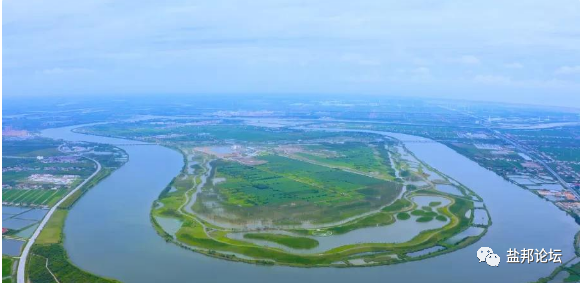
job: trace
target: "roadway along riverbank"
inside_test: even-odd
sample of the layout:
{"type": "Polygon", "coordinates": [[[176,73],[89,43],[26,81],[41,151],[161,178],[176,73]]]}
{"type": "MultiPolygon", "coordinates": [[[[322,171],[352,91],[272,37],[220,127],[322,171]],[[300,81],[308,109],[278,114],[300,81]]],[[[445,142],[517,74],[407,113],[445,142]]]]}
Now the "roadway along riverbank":
{"type": "Polygon", "coordinates": [[[86,157],[96,163],[97,167],[96,171],[75,188],[71,191],[51,208],[47,214],[43,219],[31,237],[26,244],[20,257],[18,265],[17,274],[17,283],[26,283],[25,277],[25,272],[27,257],[32,246],[42,230],[54,212],[58,207],[64,201],[81,188],[96,175],[100,172],[101,168],[101,164],[94,159],[86,157]]]}

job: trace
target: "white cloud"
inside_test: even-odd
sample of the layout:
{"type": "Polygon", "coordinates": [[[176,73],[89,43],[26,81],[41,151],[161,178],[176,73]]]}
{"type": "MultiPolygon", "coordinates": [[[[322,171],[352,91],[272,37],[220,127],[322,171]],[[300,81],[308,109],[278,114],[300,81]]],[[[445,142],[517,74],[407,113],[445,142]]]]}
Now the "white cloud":
{"type": "Polygon", "coordinates": [[[376,59],[367,57],[360,54],[355,54],[349,53],[351,54],[343,54],[340,59],[345,62],[353,63],[358,65],[369,66],[377,66],[381,65],[381,61],[376,59]]]}
{"type": "Polygon", "coordinates": [[[464,64],[471,65],[475,65],[480,64],[480,60],[478,57],[471,55],[462,55],[457,61],[464,64]]]}
{"type": "Polygon", "coordinates": [[[504,64],[505,69],[506,68],[513,69],[522,69],[524,66],[521,64],[517,62],[512,62],[514,63],[510,63],[504,64]]]}
{"type": "Polygon", "coordinates": [[[36,73],[38,73],[46,75],[56,75],[68,73],[82,73],[91,72],[92,70],[84,68],[69,68],[53,67],[55,68],[45,69],[40,71],[36,73]]]}
{"type": "Polygon", "coordinates": [[[420,67],[416,68],[411,71],[413,74],[425,76],[430,74],[430,69],[426,67],[420,67]]]}
{"type": "Polygon", "coordinates": [[[572,74],[576,74],[580,72],[580,66],[562,66],[555,71],[556,74],[563,75],[572,74]]]}
{"type": "Polygon", "coordinates": [[[512,82],[511,78],[503,76],[495,75],[478,75],[473,78],[473,82],[487,84],[504,85],[512,83],[512,82]]]}
{"type": "Polygon", "coordinates": [[[520,87],[525,88],[545,88],[549,89],[560,88],[578,88],[579,84],[575,82],[563,80],[556,79],[544,80],[516,80],[506,76],[494,75],[478,75],[473,77],[472,81],[476,83],[492,85],[499,86],[520,87]]]}

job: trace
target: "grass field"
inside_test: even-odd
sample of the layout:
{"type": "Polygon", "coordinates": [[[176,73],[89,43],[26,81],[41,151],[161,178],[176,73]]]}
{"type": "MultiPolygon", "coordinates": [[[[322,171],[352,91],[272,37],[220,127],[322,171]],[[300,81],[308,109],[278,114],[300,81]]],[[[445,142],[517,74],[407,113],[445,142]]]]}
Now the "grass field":
{"type": "Polygon", "coordinates": [[[68,210],[60,209],[56,209],[39,235],[35,243],[38,244],[50,244],[57,243],[61,242],[62,238],[62,228],[64,224],[65,219],[68,213],[68,210]]]}
{"type": "Polygon", "coordinates": [[[32,190],[20,189],[10,189],[8,190],[2,190],[2,198],[3,202],[18,203],[28,205],[49,205],[49,206],[53,204],[66,194],[67,190],[65,189],[50,190],[46,189],[36,189],[32,190]]]}
{"type": "Polygon", "coordinates": [[[296,153],[297,155],[304,158],[333,166],[347,168],[362,172],[369,173],[388,178],[393,178],[393,170],[390,163],[389,157],[385,151],[383,143],[374,144],[370,144],[358,142],[348,142],[346,143],[324,143],[316,145],[311,145],[305,146],[308,151],[296,153]]]}
{"type": "Polygon", "coordinates": [[[227,180],[216,186],[216,192],[220,195],[221,205],[231,213],[251,219],[267,216],[275,221],[287,218],[293,218],[297,220],[310,220],[318,222],[328,222],[338,220],[380,207],[393,200],[399,193],[401,185],[397,183],[378,179],[276,155],[268,155],[259,157],[268,163],[255,166],[248,166],[237,163],[219,160],[213,164],[217,167],[216,176],[227,180]]]}
{"type": "Polygon", "coordinates": [[[246,233],[243,238],[250,239],[260,240],[267,241],[277,243],[291,248],[298,249],[311,249],[317,247],[319,243],[317,240],[305,237],[295,237],[287,235],[280,234],[262,233],[246,233]]]}
{"type": "MultiPolygon", "coordinates": [[[[12,275],[12,268],[14,261],[14,259],[10,257],[6,256],[2,256],[2,278],[7,277],[12,275]]],[[[8,278],[8,282],[12,282],[11,278],[8,278]]]]}

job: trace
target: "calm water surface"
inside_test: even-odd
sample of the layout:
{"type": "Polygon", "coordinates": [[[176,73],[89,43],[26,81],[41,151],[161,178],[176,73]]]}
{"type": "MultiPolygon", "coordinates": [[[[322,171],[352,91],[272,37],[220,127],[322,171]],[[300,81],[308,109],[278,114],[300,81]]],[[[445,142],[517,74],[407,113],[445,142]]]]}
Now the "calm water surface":
{"type": "MultiPolygon", "coordinates": [[[[220,260],[204,256],[167,243],[156,234],[149,221],[149,212],[152,204],[162,190],[181,169],[183,160],[180,154],[173,150],[157,146],[121,146],[130,156],[129,162],[83,196],[70,212],[65,225],[65,246],[72,261],[82,268],[97,274],[127,282],[346,282],[369,282],[378,280],[397,282],[528,282],[549,274],[557,264],[506,264],[506,251],[510,248],[563,249],[563,259],[573,257],[573,236],[580,228],[571,218],[548,202],[508,182],[441,144],[435,143],[407,143],[406,146],[422,160],[466,185],[483,197],[490,212],[493,224],[486,235],[476,244],[452,253],[420,261],[388,266],[360,268],[313,268],[307,269],[272,266],[267,267],[220,260]],[[501,256],[502,261],[499,267],[492,268],[485,264],[479,264],[475,254],[480,245],[490,247],[501,256]]],[[[47,137],[118,144],[137,142],[70,133],[71,127],[46,130],[42,134],[47,137]]],[[[405,141],[416,137],[394,134],[405,141]]]]}

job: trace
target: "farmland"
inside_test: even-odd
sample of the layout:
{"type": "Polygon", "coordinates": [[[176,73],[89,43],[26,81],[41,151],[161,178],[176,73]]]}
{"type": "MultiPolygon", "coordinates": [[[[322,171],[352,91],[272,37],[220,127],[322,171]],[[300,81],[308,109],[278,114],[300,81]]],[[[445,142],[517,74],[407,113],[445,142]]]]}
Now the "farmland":
{"type": "Polygon", "coordinates": [[[66,144],[48,139],[35,137],[23,140],[17,140],[5,139],[3,143],[4,154],[2,158],[3,179],[2,194],[3,204],[10,205],[41,207],[51,207],[69,191],[80,183],[95,170],[95,163],[89,159],[85,158],[79,154],[98,160],[106,167],[116,168],[123,163],[122,159],[125,154],[118,149],[106,145],[86,144],[66,144]]]}

